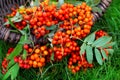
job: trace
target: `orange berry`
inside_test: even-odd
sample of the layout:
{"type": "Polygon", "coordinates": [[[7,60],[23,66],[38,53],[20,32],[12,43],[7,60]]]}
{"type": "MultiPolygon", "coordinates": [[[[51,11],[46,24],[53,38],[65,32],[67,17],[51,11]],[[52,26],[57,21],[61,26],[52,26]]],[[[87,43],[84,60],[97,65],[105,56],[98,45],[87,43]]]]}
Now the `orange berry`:
{"type": "Polygon", "coordinates": [[[30,53],[34,50],[31,48],[29,48],[28,51],[30,53]]]}
{"type": "Polygon", "coordinates": [[[38,67],[42,67],[43,66],[41,62],[38,62],[37,66],[38,64],[38,67]]]}
{"type": "Polygon", "coordinates": [[[76,15],[78,13],[75,11],[74,10],[73,15],[76,15]]]}
{"type": "Polygon", "coordinates": [[[52,24],[49,20],[46,24],[48,27],[52,25],[52,24]]]}
{"type": "Polygon", "coordinates": [[[39,58],[38,54],[36,54],[38,53],[34,54],[34,58],[36,59],[39,58]]]}
{"type": "Polygon", "coordinates": [[[78,16],[78,20],[82,20],[83,18],[80,16],[78,16]]]}
{"type": "Polygon", "coordinates": [[[35,59],[33,54],[32,56],[31,54],[30,59],[33,60],[35,59]]]}
{"type": "Polygon", "coordinates": [[[40,60],[40,58],[36,58],[36,61],[39,62],[40,60]]]}
{"type": "Polygon", "coordinates": [[[77,23],[78,21],[77,17],[76,19],[75,17],[74,22],[77,23]]]}
{"type": "Polygon", "coordinates": [[[66,47],[70,47],[70,43],[68,43],[70,42],[66,43],[66,47]]]}
{"type": "Polygon", "coordinates": [[[71,30],[67,30],[66,32],[69,36],[71,34],[71,30]]]}
{"type": "Polygon", "coordinates": [[[79,32],[77,32],[76,35],[79,36],[82,34],[79,32]]]}
{"type": "Polygon", "coordinates": [[[35,49],[35,53],[39,54],[40,53],[40,49],[36,48],[38,49],[35,49]]]}
{"type": "Polygon", "coordinates": [[[31,60],[29,60],[29,64],[32,65],[33,63],[33,61],[31,60]]]}
{"type": "Polygon", "coordinates": [[[89,22],[89,20],[90,19],[86,18],[85,17],[84,22],[89,22]]]}
{"type": "Polygon", "coordinates": [[[72,69],[72,73],[74,73],[75,75],[76,71],[75,69],[74,69],[72,69]]]}
{"type": "Polygon", "coordinates": [[[78,67],[77,65],[75,68],[76,71],[79,71],[80,69],[79,65],[78,67]]]}
{"type": "Polygon", "coordinates": [[[41,57],[43,58],[40,58],[40,62],[44,63],[45,62],[45,58],[41,57]]]}
{"type": "Polygon", "coordinates": [[[72,12],[73,12],[73,8],[70,8],[69,11],[72,12]]]}
{"type": "Polygon", "coordinates": [[[33,61],[33,67],[36,68],[37,66],[37,62],[35,61],[33,61]]]}
{"type": "Polygon", "coordinates": [[[91,26],[88,25],[84,25],[84,29],[91,29],[91,26]]]}
{"type": "Polygon", "coordinates": [[[42,46],[41,48],[40,46],[41,51],[43,51],[48,48],[46,46],[42,46]]]}
{"type": "Polygon", "coordinates": [[[84,29],[84,33],[89,34],[90,32],[90,30],[88,29],[84,29]]]}
{"type": "Polygon", "coordinates": [[[76,11],[77,11],[77,7],[74,7],[73,10],[76,11]]]}
{"type": "Polygon", "coordinates": [[[72,17],[74,15],[71,13],[69,13],[69,16],[72,17]]]}
{"type": "Polygon", "coordinates": [[[82,25],[84,23],[81,21],[79,21],[79,25],[82,25]]]}
{"type": "Polygon", "coordinates": [[[43,53],[44,55],[48,55],[48,51],[46,49],[43,53]]]}

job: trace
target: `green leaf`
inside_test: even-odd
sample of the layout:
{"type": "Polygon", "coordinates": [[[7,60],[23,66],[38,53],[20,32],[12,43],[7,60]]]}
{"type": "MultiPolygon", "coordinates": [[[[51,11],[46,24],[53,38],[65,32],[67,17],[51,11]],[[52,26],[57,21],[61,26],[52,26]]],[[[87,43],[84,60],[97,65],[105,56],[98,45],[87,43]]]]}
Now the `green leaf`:
{"type": "Polygon", "coordinates": [[[22,58],[25,60],[27,56],[27,51],[24,49],[23,51],[22,58]]]}
{"type": "Polygon", "coordinates": [[[93,2],[92,4],[92,0],[85,0],[86,3],[90,6],[92,6],[93,2]]]}
{"type": "Polygon", "coordinates": [[[87,46],[86,50],[86,54],[87,60],[89,63],[92,63],[93,59],[93,51],[91,46],[87,46]]]}
{"type": "Polygon", "coordinates": [[[58,27],[55,25],[53,25],[49,27],[46,27],[47,30],[54,30],[58,27]]]}
{"type": "Polygon", "coordinates": [[[51,31],[48,35],[47,33],[48,37],[50,37],[50,38],[54,36],[55,32],[55,30],[51,31]]]}
{"type": "Polygon", "coordinates": [[[62,6],[60,5],[64,4],[64,0],[58,0],[58,6],[62,6]]]}
{"type": "Polygon", "coordinates": [[[113,54],[114,53],[114,49],[105,49],[109,52],[107,53],[113,54]]]}
{"type": "Polygon", "coordinates": [[[12,60],[13,58],[21,53],[23,45],[19,44],[17,44],[17,45],[13,51],[7,58],[7,59],[12,60]]]}
{"type": "Polygon", "coordinates": [[[27,26],[22,30],[25,31],[29,36],[30,34],[30,25],[28,23],[27,26]]]}
{"type": "Polygon", "coordinates": [[[19,31],[17,30],[10,30],[10,32],[19,33],[19,31]]]}
{"type": "Polygon", "coordinates": [[[97,48],[93,49],[95,50],[95,56],[97,61],[101,66],[103,63],[102,57],[100,52],[97,48]]]}
{"type": "Polygon", "coordinates": [[[50,59],[54,61],[54,54],[53,52],[50,58],[50,59]]]}
{"type": "Polygon", "coordinates": [[[27,34],[23,35],[22,35],[20,40],[19,43],[19,44],[27,40],[28,40],[28,38],[27,34]]]}
{"type": "Polygon", "coordinates": [[[14,59],[14,57],[9,63],[7,67],[8,69],[15,64],[14,59]]]}
{"type": "Polygon", "coordinates": [[[97,12],[102,14],[102,10],[98,7],[93,7],[92,10],[93,12],[97,12]]]}
{"type": "Polygon", "coordinates": [[[99,38],[95,41],[93,42],[92,46],[96,47],[100,47],[106,44],[111,41],[112,37],[106,36],[102,36],[104,37],[99,38]]]}
{"type": "Polygon", "coordinates": [[[94,42],[95,38],[95,32],[91,34],[85,38],[84,42],[88,42],[88,44],[92,44],[94,42]]]}
{"type": "Polygon", "coordinates": [[[80,48],[80,55],[84,54],[85,52],[85,50],[87,46],[84,42],[80,48]]]}
{"type": "Polygon", "coordinates": [[[13,22],[18,22],[22,21],[23,17],[22,16],[18,11],[15,16],[11,18],[8,18],[8,21],[3,24],[5,25],[9,24],[14,27],[15,27],[13,24],[13,22]]]}
{"type": "Polygon", "coordinates": [[[117,43],[115,42],[110,42],[110,43],[103,45],[102,48],[107,48],[111,46],[113,46],[117,43]]]}
{"type": "Polygon", "coordinates": [[[108,59],[108,58],[104,50],[102,49],[101,48],[101,52],[104,59],[108,59]]]}
{"type": "Polygon", "coordinates": [[[12,68],[11,76],[11,80],[15,80],[15,78],[16,78],[19,71],[19,65],[16,63],[14,66],[13,70],[12,68]]]}
{"type": "Polygon", "coordinates": [[[51,38],[47,38],[52,44],[53,39],[51,38]]]}
{"type": "Polygon", "coordinates": [[[102,1],[100,0],[92,0],[93,5],[96,6],[102,1]]]}
{"type": "Polygon", "coordinates": [[[31,7],[35,6],[39,6],[40,4],[40,0],[35,0],[31,2],[31,7]]]}
{"type": "Polygon", "coordinates": [[[30,40],[23,40],[25,41],[21,41],[18,43],[23,45],[24,44],[31,44],[33,42],[30,40]]]}
{"type": "Polygon", "coordinates": [[[17,63],[11,67],[3,77],[2,80],[7,80],[11,75],[11,80],[14,80],[17,76],[19,69],[19,65],[17,63]]]}
{"type": "Polygon", "coordinates": [[[73,4],[76,5],[74,6],[81,5],[82,1],[73,1],[73,4]]]}
{"type": "Polygon", "coordinates": [[[3,24],[5,25],[10,24],[11,26],[12,27],[16,29],[17,29],[15,25],[13,23],[9,17],[8,20],[8,21],[3,24]]]}

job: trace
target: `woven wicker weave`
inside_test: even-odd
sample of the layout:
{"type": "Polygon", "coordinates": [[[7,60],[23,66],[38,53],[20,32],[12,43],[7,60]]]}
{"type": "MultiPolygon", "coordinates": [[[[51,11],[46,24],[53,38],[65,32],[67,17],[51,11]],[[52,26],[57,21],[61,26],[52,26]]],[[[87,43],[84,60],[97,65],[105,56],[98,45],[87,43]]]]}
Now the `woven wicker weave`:
{"type": "MultiPolygon", "coordinates": [[[[0,0],[0,39],[1,39],[8,42],[12,43],[16,43],[20,40],[21,34],[13,33],[15,32],[10,32],[10,29],[7,28],[3,26],[4,22],[4,16],[5,18],[6,14],[11,13],[11,8],[18,6],[24,5],[26,2],[26,1],[30,2],[30,0],[0,0]]],[[[104,13],[109,6],[112,1],[113,0],[101,0],[101,1],[97,7],[99,7],[102,11],[102,13],[96,12],[93,13],[94,17],[93,20],[94,22],[98,20],[104,13]]],[[[44,40],[42,38],[38,40],[37,41],[33,35],[32,40],[36,43],[40,43],[44,40]]],[[[46,42],[47,42],[47,41],[45,38],[46,42]]]]}

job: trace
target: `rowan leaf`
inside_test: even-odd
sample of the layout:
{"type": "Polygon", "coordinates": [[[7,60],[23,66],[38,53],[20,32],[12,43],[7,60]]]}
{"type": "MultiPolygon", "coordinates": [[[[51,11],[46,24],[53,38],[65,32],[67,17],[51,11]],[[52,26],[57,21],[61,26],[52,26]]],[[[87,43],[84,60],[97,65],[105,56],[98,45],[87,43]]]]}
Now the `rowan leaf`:
{"type": "Polygon", "coordinates": [[[47,30],[54,30],[58,27],[55,25],[53,25],[49,27],[46,27],[47,30]]]}
{"type": "Polygon", "coordinates": [[[16,78],[19,71],[19,67],[20,68],[18,64],[15,64],[13,67],[12,71],[11,72],[11,80],[15,80],[15,78],[16,78]]]}
{"type": "Polygon", "coordinates": [[[14,59],[14,57],[9,63],[7,67],[8,69],[15,64],[14,59]]]}
{"type": "Polygon", "coordinates": [[[97,61],[101,66],[103,63],[102,57],[100,51],[96,48],[94,50],[95,52],[95,56],[97,61]]]}
{"type": "Polygon", "coordinates": [[[102,10],[98,7],[93,7],[92,10],[94,12],[102,13],[102,10]]]}
{"type": "Polygon", "coordinates": [[[110,42],[110,43],[103,45],[102,48],[107,48],[111,46],[113,46],[117,43],[115,42],[110,42]]]}
{"type": "Polygon", "coordinates": [[[17,45],[12,52],[7,58],[7,59],[11,60],[12,59],[16,56],[20,54],[22,51],[22,49],[23,45],[19,44],[17,44],[17,45]]]}
{"type": "Polygon", "coordinates": [[[50,59],[54,61],[54,54],[53,52],[50,58],[50,59]]]}
{"type": "Polygon", "coordinates": [[[101,48],[101,53],[104,59],[108,59],[108,58],[104,50],[102,49],[101,48]]]}
{"type": "Polygon", "coordinates": [[[85,50],[87,46],[84,42],[80,48],[80,55],[84,54],[85,52],[85,50]]]}
{"type": "Polygon", "coordinates": [[[102,1],[100,0],[92,0],[93,5],[96,6],[102,1]]]}
{"type": "Polygon", "coordinates": [[[22,58],[25,60],[27,56],[27,51],[24,49],[23,51],[22,58]]]}
{"type": "Polygon", "coordinates": [[[64,0],[58,0],[58,6],[61,6],[64,2],[64,0]]]}
{"type": "Polygon", "coordinates": [[[11,75],[11,80],[14,80],[17,76],[19,69],[19,65],[17,63],[11,67],[6,73],[3,77],[2,80],[7,80],[11,75]]]}
{"type": "Polygon", "coordinates": [[[113,37],[106,36],[102,36],[104,37],[99,38],[95,41],[93,42],[92,46],[96,47],[100,47],[110,42],[112,38],[113,37]]]}
{"type": "Polygon", "coordinates": [[[85,38],[84,42],[88,42],[88,44],[92,44],[94,42],[95,38],[95,32],[91,34],[85,38]]]}
{"type": "Polygon", "coordinates": [[[86,53],[87,61],[90,63],[92,63],[93,59],[93,51],[91,46],[87,46],[86,49],[86,53]]]}
{"type": "Polygon", "coordinates": [[[3,24],[5,25],[10,24],[11,26],[15,28],[15,25],[13,25],[13,22],[18,22],[22,21],[23,17],[22,16],[18,11],[15,16],[11,18],[8,17],[8,21],[3,24]]]}

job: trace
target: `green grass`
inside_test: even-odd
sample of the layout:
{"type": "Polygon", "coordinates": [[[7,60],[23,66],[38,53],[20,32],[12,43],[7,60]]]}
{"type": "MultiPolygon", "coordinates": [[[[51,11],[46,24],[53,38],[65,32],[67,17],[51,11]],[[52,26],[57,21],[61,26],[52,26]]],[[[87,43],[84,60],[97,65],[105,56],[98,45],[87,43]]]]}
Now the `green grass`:
{"type": "MultiPolygon", "coordinates": [[[[114,41],[116,41],[116,45],[114,46],[114,50],[115,50],[114,54],[110,56],[109,60],[101,66],[97,64],[96,65],[95,67],[91,69],[87,69],[87,71],[82,70],[79,72],[75,74],[71,74],[71,73],[67,68],[67,62],[65,58],[62,62],[54,64],[53,66],[46,66],[43,70],[42,76],[41,77],[41,73],[36,73],[38,69],[34,70],[33,69],[27,70],[20,70],[20,72],[17,78],[17,80],[120,80],[120,49],[119,51],[120,43],[120,5],[120,0],[113,0],[112,4],[111,5],[105,13],[103,17],[98,21],[95,24],[93,28],[93,30],[100,29],[102,29],[106,31],[112,36],[114,41]]],[[[2,41],[0,41],[0,64],[8,48],[9,47],[7,43],[5,43],[2,41]]],[[[0,77],[1,79],[2,75],[0,72],[0,77]]],[[[52,65],[50,64],[49,64],[47,65],[52,65]]]]}

